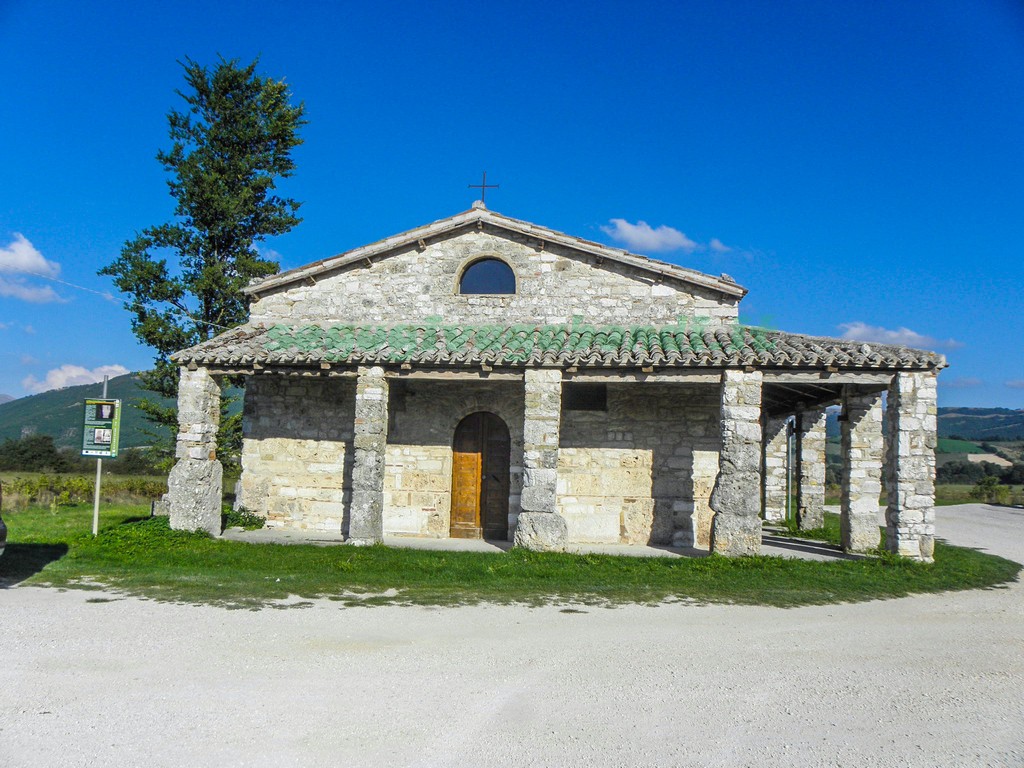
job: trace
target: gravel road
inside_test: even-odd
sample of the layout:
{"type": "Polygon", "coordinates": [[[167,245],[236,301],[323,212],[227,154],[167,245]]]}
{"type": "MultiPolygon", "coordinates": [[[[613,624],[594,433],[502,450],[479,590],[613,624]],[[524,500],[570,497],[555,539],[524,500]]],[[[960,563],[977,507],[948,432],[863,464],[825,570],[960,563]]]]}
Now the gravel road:
{"type": "MultiPolygon", "coordinates": [[[[1019,581],[1006,589],[926,596],[851,605],[789,609],[721,606],[593,607],[343,608],[324,600],[302,609],[247,611],[161,604],[100,593],[23,587],[0,591],[0,764],[8,768],[39,766],[825,766],[1023,766],[1024,758],[1024,586],[1019,581]]],[[[939,533],[951,540],[1024,562],[1024,510],[966,505],[939,509],[939,533]]]]}

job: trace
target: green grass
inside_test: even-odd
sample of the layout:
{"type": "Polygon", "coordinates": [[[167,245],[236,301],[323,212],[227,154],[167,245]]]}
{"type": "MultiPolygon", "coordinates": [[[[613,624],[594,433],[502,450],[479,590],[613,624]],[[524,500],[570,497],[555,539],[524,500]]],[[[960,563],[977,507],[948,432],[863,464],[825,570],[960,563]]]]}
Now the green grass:
{"type": "MultiPolygon", "coordinates": [[[[99,538],[89,536],[91,508],[84,506],[55,511],[36,509],[6,515],[10,533],[7,552],[0,560],[0,582],[86,588],[104,587],[129,594],[170,601],[256,608],[287,599],[331,598],[348,605],[403,604],[448,605],[488,602],[532,604],[578,602],[593,604],[652,603],[672,599],[785,607],[890,598],[916,593],[993,587],[1013,579],[1021,568],[1017,563],[975,551],[938,544],[935,564],[924,565],[889,557],[824,563],[765,557],[731,559],[718,556],[676,559],[535,553],[518,550],[502,553],[444,552],[368,547],[247,544],[170,530],[165,518],[145,519],[146,507],[117,507],[104,510],[99,538]]],[[[827,530],[821,534],[834,539],[838,532],[827,530]]]]}
{"type": "Polygon", "coordinates": [[[938,443],[936,452],[940,454],[960,453],[975,454],[981,454],[987,452],[981,446],[974,442],[949,438],[938,438],[938,443]]]}

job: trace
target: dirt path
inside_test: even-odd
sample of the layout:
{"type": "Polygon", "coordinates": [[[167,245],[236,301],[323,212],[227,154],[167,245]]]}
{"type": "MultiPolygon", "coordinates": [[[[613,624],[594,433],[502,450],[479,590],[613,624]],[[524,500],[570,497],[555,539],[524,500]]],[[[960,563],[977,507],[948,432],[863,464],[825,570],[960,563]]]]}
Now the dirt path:
{"type": "MultiPolygon", "coordinates": [[[[247,611],[159,604],[130,598],[96,603],[97,593],[20,588],[0,592],[0,764],[7,766],[564,766],[1024,766],[1024,587],[1018,582],[1007,589],[920,597],[853,605],[791,609],[670,605],[653,608],[581,609],[496,607],[343,609],[324,601],[306,609],[247,611]]],[[[969,505],[940,510],[940,533],[952,540],[1024,561],[1024,511],[969,505]]]]}

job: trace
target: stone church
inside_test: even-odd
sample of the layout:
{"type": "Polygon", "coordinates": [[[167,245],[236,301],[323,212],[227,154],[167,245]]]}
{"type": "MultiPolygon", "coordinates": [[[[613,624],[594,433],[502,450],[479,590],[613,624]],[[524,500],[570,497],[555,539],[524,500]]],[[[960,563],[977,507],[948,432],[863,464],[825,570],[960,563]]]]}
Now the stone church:
{"type": "Polygon", "coordinates": [[[886,547],[905,556],[930,561],[933,553],[937,374],[946,361],[930,351],[765,330],[738,323],[738,308],[746,291],[727,275],[711,276],[500,215],[478,202],[468,211],[317,262],[253,282],[246,290],[251,303],[249,322],[173,356],[181,371],[177,455],[167,498],[173,527],[219,532],[222,473],[215,451],[221,376],[245,376],[243,451],[236,503],[265,517],[267,526],[330,531],[353,543],[373,543],[387,536],[488,538],[541,550],[561,550],[576,542],[698,547],[733,556],[760,552],[762,520],[780,520],[792,486],[802,527],[821,525],[824,500],[825,406],[841,405],[843,544],[851,552],[878,546],[877,511],[883,484],[887,491],[886,547]],[[787,467],[788,433],[795,433],[796,461],[787,467]]]}

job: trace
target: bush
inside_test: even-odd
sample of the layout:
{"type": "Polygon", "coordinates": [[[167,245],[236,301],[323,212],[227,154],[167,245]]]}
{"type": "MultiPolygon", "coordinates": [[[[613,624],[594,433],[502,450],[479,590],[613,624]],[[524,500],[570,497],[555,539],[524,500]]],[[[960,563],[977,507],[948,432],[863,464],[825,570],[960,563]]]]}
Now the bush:
{"type": "Polygon", "coordinates": [[[264,527],[266,519],[259,515],[244,507],[240,507],[236,510],[225,505],[222,516],[222,528],[238,527],[248,530],[258,530],[264,527]]]}
{"type": "Polygon", "coordinates": [[[982,479],[973,487],[969,493],[971,499],[988,503],[995,504],[1006,505],[1010,503],[1012,492],[1010,486],[1000,484],[997,477],[990,476],[982,479]]]}
{"type": "MultiPolygon", "coordinates": [[[[3,505],[8,510],[22,510],[32,505],[56,507],[91,502],[94,494],[95,478],[84,475],[54,475],[44,474],[21,476],[4,481],[3,505]]],[[[104,476],[101,488],[101,503],[146,503],[163,495],[167,490],[166,481],[140,477],[118,478],[104,476]]]]}

